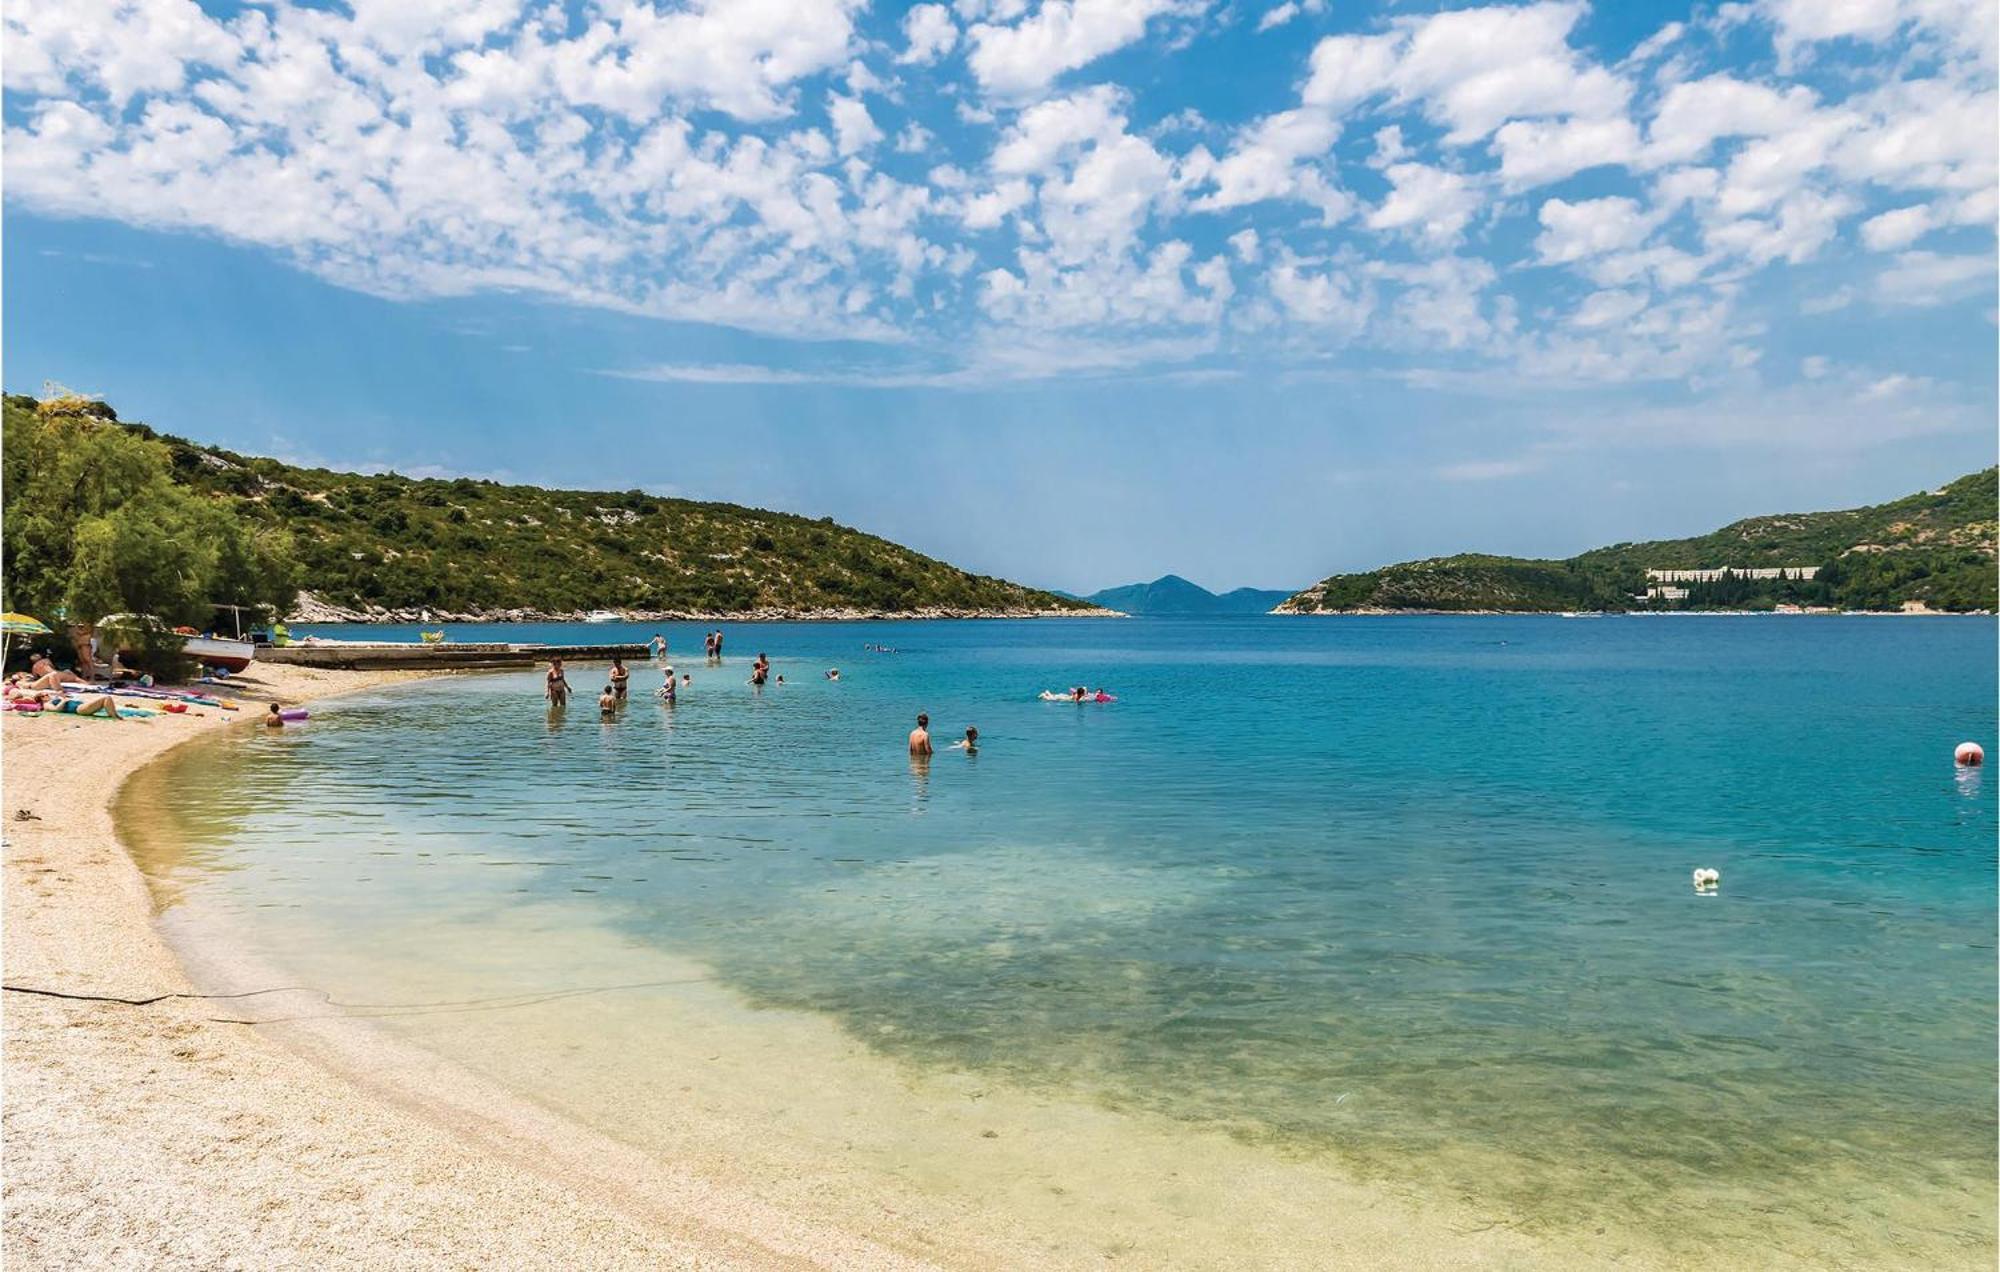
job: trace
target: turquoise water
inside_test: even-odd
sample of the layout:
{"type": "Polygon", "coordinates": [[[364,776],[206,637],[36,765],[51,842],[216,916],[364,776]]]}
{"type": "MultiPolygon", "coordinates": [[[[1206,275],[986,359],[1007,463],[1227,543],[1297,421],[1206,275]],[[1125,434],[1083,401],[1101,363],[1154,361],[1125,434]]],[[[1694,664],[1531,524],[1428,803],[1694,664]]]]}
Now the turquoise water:
{"type": "MultiPolygon", "coordinates": [[[[243,736],[181,765],[159,798],[187,827],[188,851],[150,865],[166,897],[318,949],[313,967],[337,978],[341,946],[419,939],[432,915],[469,910],[560,965],[552,913],[700,963],[753,1005],[815,1013],[895,1058],[1207,1127],[1367,1179],[1406,1180],[1505,1209],[1546,1233],[1613,1222],[1669,1235],[1694,1197],[1734,1197],[1726,1251],[1811,1239],[1831,1257],[1990,1260],[1995,1129],[1995,793],[1992,775],[1954,770],[1956,741],[1994,746],[1996,627],[1989,619],[1387,617],[736,626],[721,670],[702,664],[697,625],[666,628],[692,685],[673,709],[653,702],[659,672],[636,669],[632,703],[607,724],[588,701],[598,673],[571,673],[583,696],[564,714],[544,710],[537,673],[456,678],[329,702],[305,728],[243,736]],[[920,709],[942,744],[976,724],[981,749],[912,765],[903,738],[920,709]],[[1107,685],[1119,701],[1082,707],[1034,698],[1074,684],[1107,685]],[[789,683],[755,692],[744,681],[760,649],[789,683]],[[1721,870],[1719,896],[1692,893],[1696,866],[1721,870]]],[[[643,639],[647,627],[493,628],[516,639],[643,639]]]]}

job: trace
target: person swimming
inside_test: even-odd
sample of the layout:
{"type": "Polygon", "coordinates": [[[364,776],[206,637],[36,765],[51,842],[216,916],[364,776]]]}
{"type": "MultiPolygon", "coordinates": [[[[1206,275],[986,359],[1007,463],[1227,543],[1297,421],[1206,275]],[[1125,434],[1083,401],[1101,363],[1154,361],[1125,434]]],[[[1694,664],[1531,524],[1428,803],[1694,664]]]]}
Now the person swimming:
{"type": "Polygon", "coordinates": [[[962,749],[969,754],[976,754],[978,747],[978,729],[974,726],[968,726],[962,739],[951,744],[953,749],[962,749]]]}
{"type": "Polygon", "coordinates": [[[836,668],[830,668],[825,673],[825,679],[829,681],[836,682],[840,680],[840,671],[836,668]]]}

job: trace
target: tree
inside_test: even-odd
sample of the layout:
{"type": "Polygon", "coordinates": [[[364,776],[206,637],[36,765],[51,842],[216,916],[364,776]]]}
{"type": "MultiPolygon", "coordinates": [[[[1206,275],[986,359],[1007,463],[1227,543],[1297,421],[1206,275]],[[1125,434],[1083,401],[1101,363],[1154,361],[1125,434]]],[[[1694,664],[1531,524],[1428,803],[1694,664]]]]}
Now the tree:
{"type": "Polygon", "coordinates": [[[215,604],[236,604],[269,615],[288,607],[297,588],[289,541],[280,531],[260,530],[225,499],[194,492],[174,482],[167,446],[117,423],[110,415],[85,412],[66,402],[54,410],[38,410],[30,399],[9,398],[5,404],[4,498],[5,604],[55,622],[93,622],[111,612],[151,615],[171,624],[208,624],[215,604]]]}

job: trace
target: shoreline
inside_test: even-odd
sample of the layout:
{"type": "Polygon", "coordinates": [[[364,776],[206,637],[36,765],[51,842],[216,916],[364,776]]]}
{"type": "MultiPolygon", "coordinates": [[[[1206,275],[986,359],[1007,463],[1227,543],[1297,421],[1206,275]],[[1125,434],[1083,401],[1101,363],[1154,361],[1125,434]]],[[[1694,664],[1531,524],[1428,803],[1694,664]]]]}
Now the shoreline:
{"type": "MultiPolygon", "coordinates": [[[[1128,613],[1097,606],[1075,608],[1033,608],[963,609],[948,607],[922,607],[906,611],[837,607],[802,608],[766,607],[740,611],[618,610],[619,622],[634,623],[700,622],[705,623],[852,622],[1127,618],[1128,613]]],[[[462,612],[406,607],[366,609],[339,606],[303,597],[297,608],[283,620],[288,624],[315,626],[353,624],[357,625],[555,623],[586,624],[591,611],[556,612],[525,609],[462,612]]]]}
{"type": "MultiPolygon", "coordinates": [[[[969,1074],[919,1074],[871,1052],[818,1017],[753,1011],[712,984],[693,992],[693,1048],[707,1051],[706,1027],[756,1023],[742,1035],[770,1066],[750,1089],[697,1090],[670,1143],[639,1145],[428,1047],[326,1006],[313,991],[267,994],[273,971],[221,943],[177,942],[114,819],[121,796],[185,746],[221,740],[225,726],[257,727],[252,701],[304,702],[421,679],[436,673],[354,673],[261,664],[232,686],[246,711],[156,718],[135,729],[92,720],[7,718],[0,728],[7,749],[5,887],[5,1067],[6,1249],[21,1266],[223,1263],[250,1249],[281,1265],[329,1262],[434,1266],[1069,1267],[1132,1255],[1194,1266],[1286,1266],[1302,1247],[1338,1253],[1351,1265],[1596,1266],[1602,1251],[1564,1249],[1391,1188],[1291,1166],[1230,1136],[1022,1091],[1004,1095],[969,1074]],[[1316,1233],[1316,1246],[1287,1246],[1255,1223],[1190,1240],[1168,1213],[1098,1212],[1072,1196],[1025,1224],[1002,1197],[1041,1190],[1028,1177],[1077,1142],[1105,1182],[1194,1147],[1213,1162],[1214,1188],[1316,1233]],[[792,1101],[802,1055],[820,1058],[821,1109],[899,1163],[915,1142],[934,1161],[967,1156],[967,1140],[992,1154],[989,1125],[1007,1127],[1000,1157],[941,1193],[880,1170],[850,1171],[836,1145],[772,1134],[765,1105],[792,1101]],[[1098,1228],[1114,1215],[1139,1242],[1103,1244],[1098,1228]],[[208,998],[224,988],[260,991],[249,999],[208,998]]],[[[493,1020],[497,1048],[516,1024],[493,1020]]]]}
{"type": "MultiPolygon", "coordinates": [[[[1295,1164],[1222,1133],[951,1073],[922,1073],[881,1056],[816,1015],[752,1010],[698,974],[666,1001],[686,1018],[686,1047],[654,1057],[682,1092],[672,1127],[593,1119],[507,1070],[336,1011],[310,991],[219,1003],[190,999],[139,1008],[7,994],[7,1243],[26,1267],[104,1260],[214,1264],[253,1248],[277,1263],[335,1260],[420,1265],[1067,1267],[1124,1260],[1137,1266],[1295,1266],[1305,1249],[1345,1266],[1598,1267],[1614,1257],[1633,1267],[1699,1265],[1629,1236],[1521,1231],[1510,1217],[1425,1198],[1417,1171],[1370,1183],[1295,1164]],[[1200,1178],[1229,1201],[1230,1228],[1197,1234],[1173,1221],[1200,1178]],[[839,1138],[922,1176],[924,1187],[844,1164],[839,1138]],[[834,1135],[786,1139],[762,1115],[771,1104],[834,1135]],[[1041,1179],[1052,1157],[1069,1158],[1066,1201],[1051,1202],[1041,1179]],[[753,1085],[716,1085],[701,1069],[720,1055],[720,1070],[757,1074],[753,1085]],[[931,1174],[939,1155],[986,1159],[960,1177],[931,1174]],[[1130,1193],[1136,1165],[1185,1177],[1130,1193]],[[1120,1225],[1144,1240],[1114,1241],[1120,1225]]],[[[229,719],[213,714],[118,732],[94,721],[8,720],[9,808],[34,807],[43,821],[7,824],[7,982],[122,996],[268,988],[281,967],[256,965],[220,933],[163,922],[135,857],[143,837],[98,839],[128,790],[143,811],[145,778],[184,743],[219,740],[229,719]]],[[[427,678],[256,665],[238,686],[301,702],[427,678]]],[[[637,947],[605,944],[603,966],[623,979],[705,972],[701,966],[637,947]]],[[[489,1056],[502,1054],[532,1013],[479,1016],[489,1056]]],[[[607,1005],[595,1021],[614,1046],[621,1013],[607,1005]]],[[[389,1000],[423,992],[420,977],[385,989],[389,1000]]],[[[477,949],[500,948],[500,934],[473,932],[477,949]]]]}
{"type": "Polygon", "coordinates": [[[534,1139],[477,1122],[475,1107],[447,1126],[421,1100],[336,1072],[196,995],[187,970],[161,935],[150,888],[117,833],[111,808],[130,776],[230,726],[259,727],[252,703],[301,703],[427,677],[425,672],[357,673],[261,665],[230,686],[246,710],[121,722],[8,715],[0,729],[6,750],[4,1128],[6,1253],[21,1266],[231,1264],[253,1249],[276,1265],[519,1266],[689,1267],[715,1265],[918,1267],[910,1256],[715,1189],[655,1188],[644,1204],[605,1188],[606,1179],[562,1180],[537,1159],[534,1139]]]}

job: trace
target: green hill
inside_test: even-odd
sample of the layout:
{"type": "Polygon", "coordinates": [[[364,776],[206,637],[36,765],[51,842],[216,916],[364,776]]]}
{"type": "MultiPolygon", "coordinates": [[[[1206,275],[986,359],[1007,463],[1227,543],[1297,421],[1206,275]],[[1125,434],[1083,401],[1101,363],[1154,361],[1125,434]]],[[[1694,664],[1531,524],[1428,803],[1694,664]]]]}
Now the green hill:
{"type": "MultiPolygon", "coordinates": [[[[231,504],[241,517],[288,531],[303,588],[320,604],[363,613],[430,610],[442,617],[569,615],[597,609],[688,615],[735,614],[1102,613],[1085,602],[966,571],[833,521],[738,506],[626,492],[556,490],[470,479],[416,479],[392,473],[366,475],[295,466],[192,442],[125,421],[123,427],[167,446],[176,483],[231,504]]],[[[10,432],[18,413],[35,411],[35,399],[8,395],[4,405],[10,432]]]]}
{"type": "Polygon", "coordinates": [[[1285,602],[1281,609],[1292,614],[1368,610],[1576,610],[1764,608],[1786,603],[1860,610],[1895,610],[1909,601],[1952,612],[1996,609],[1996,507],[2000,499],[1993,468],[1893,502],[1850,510],[1751,517],[1701,537],[1611,545],[1561,561],[1466,555],[1397,564],[1369,572],[1332,576],[1285,602]],[[1754,579],[1740,576],[1687,584],[1687,598],[1647,598],[1649,570],[1801,568],[1817,567],[1815,578],[1754,579]]]}

